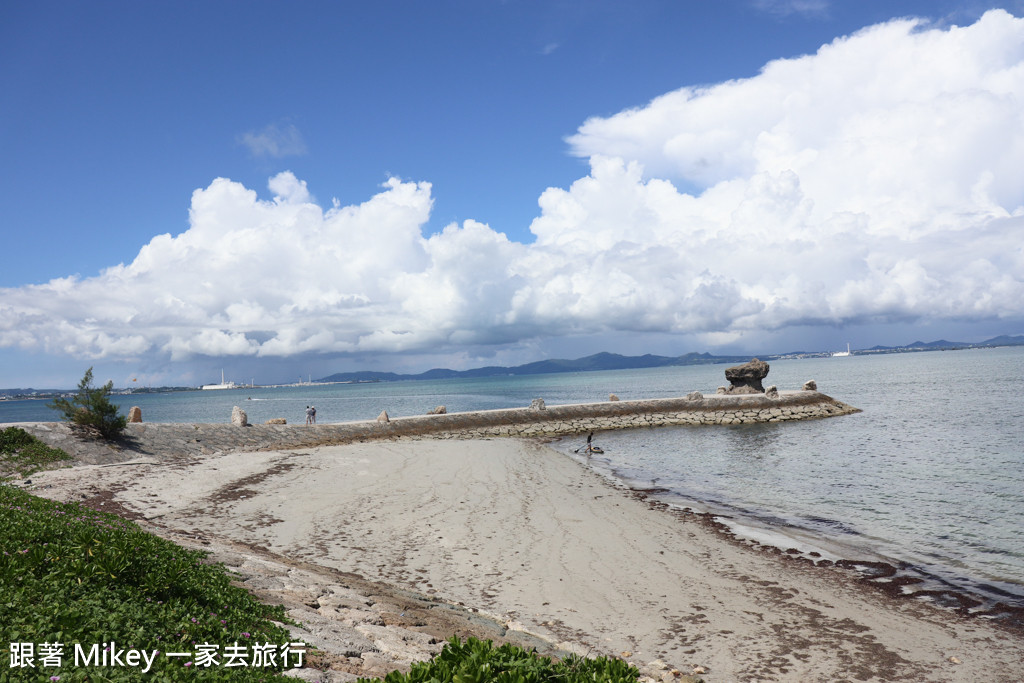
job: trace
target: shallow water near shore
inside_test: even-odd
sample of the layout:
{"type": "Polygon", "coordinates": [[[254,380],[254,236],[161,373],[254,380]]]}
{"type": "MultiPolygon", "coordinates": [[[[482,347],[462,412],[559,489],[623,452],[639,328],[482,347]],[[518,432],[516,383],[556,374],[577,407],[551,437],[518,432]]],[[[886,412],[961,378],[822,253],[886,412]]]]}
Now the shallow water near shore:
{"type": "MultiPolygon", "coordinates": [[[[815,378],[821,391],[865,411],[855,415],[796,423],[723,427],[674,427],[598,433],[594,441],[606,451],[588,464],[636,489],[656,491],[655,497],[668,503],[716,513],[743,536],[819,552],[825,557],[884,560],[928,581],[1024,607],[1024,393],[1024,349],[1018,348],[991,349],[774,361],[766,383],[793,390],[815,378]]],[[[114,397],[123,408],[140,405],[146,422],[229,422],[232,405],[242,406],[253,423],[276,417],[302,423],[306,404],[317,405],[319,423],[373,419],[384,409],[392,416],[420,415],[441,404],[450,412],[526,406],[538,396],[550,404],[605,401],[612,392],[625,399],[679,396],[694,390],[710,393],[725,382],[723,365],[435,381],[259,388],[114,397]]],[[[0,401],[0,422],[55,420],[55,414],[41,401],[0,401]]],[[[552,446],[570,455],[583,444],[583,438],[565,438],[552,446]]]]}
{"type": "MultiPolygon", "coordinates": [[[[861,414],[795,423],[729,426],[716,429],[681,427],[603,433],[594,437],[606,453],[588,458],[590,465],[665,503],[715,513],[739,535],[775,545],[819,552],[823,558],[880,560],[902,568],[902,574],[924,580],[915,589],[950,589],[1024,608],[1024,396],[1024,350],[996,349],[807,360],[773,364],[770,378],[781,386],[798,384],[798,377],[815,378],[823,391],[864,410],[861,414]]],[[[581,444],[567,439],[554,447],[572,454],[581,444]]]]}

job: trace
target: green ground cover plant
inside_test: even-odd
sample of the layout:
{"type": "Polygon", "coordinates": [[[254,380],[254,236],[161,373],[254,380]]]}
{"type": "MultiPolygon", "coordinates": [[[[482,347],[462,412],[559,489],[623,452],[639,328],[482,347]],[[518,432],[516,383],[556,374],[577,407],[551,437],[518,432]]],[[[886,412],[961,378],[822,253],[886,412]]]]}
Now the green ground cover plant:
{"type": "Polygon", "coordinates": [[[413,664],[409,673],[393,672],[381,679],[359,679],[358,683],[433,683],[635,683],[639,676],[638,670],[623,660],[604,657],[590,659],[572,656],[562,660],[553,660],[509,644],[495,648],[492,642],[470,638],[463,642],[453,637],[431,661],[413,664]]]}
{"type": "Polygon", "coordinates": [[[49,468],[54,464],[71,459],[69,455],[61,449],[50,447],[19,427],[8,427],[0,431],[0,482],[4,472],[12,473],[22,476],[27,476],[41,470],[49,468]]]}
{"type": "Polygon", "coordinates": [[[112,381],[100,387],[93,387],[93,370],[91,366],[86,372],[79,384],[77,393],[72,398],[57,398],[47,406],[61,412],[63,419],[77,425],[96,430],[104,439],[114,439],[123,432],[127,424],[127,418],[119,413],[119,408],[108,400],[114,386],[112,381]]]}
{"type": "Polygon", "coordinates": [[[232,585],[225,567],[204,562],[204,555],[145,532],[134,523],[75,504],[64,504],[40,498],[0,483],[0,683],[19,681],[219,681],[292,681],[278,674],[287,655],[290,667],[296,664],[298,645],[292,646],[289,632],[271,621],[287,622],[283,608],[263,605],[244,589],[232,585]],[[142,673],[143,665],[100,666],[102,656],[112,665],[119,650],[156,651],[149,672],[142,673]],[[62,645],[58,666],[43,666],[56,663],[53,644],[62,645]],[[228,647],[234,647],[234,666],[226,666],[228,647]],[[258,666],[270,660],[269,645],[274,647],[274,666],[258,666]],[[213,648],[204,645],[217,646],[213,665],[206,657],[213,648]],[[83,656],[75,666],[76,644],[83,656]]]}

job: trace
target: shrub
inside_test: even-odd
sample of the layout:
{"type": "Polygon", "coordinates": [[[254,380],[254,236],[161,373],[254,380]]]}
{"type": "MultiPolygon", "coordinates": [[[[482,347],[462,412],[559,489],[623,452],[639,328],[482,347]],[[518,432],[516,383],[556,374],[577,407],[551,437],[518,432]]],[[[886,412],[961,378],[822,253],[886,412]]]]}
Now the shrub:
{"type": "Polygon", "coordinates": [[[100,387],[92,387],[93,372],[90,366],[79,384],[77,394],[69,400],[64,398],[56,398],[48,407],[61,412],[64,420],[77,425],[94,429],[105,439],[115,438],[123,432],[127,423],[127,418],[119,413],[119,408],[108,399],[113,387],[112,381],[100,387]]]}

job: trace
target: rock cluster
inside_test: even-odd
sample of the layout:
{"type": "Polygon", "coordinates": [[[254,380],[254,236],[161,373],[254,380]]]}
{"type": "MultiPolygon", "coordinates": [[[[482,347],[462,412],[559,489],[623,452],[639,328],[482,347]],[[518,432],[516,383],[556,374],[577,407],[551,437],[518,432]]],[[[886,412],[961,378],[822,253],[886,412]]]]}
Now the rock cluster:
{"type": "Polygon", "coordinates": [[[538,410],[536,411],[546,410],[546,406],[543,398],[536,398],[531,401],[529,408],[531,410],[538,410]]]}
{"type": "MultiPolygon", "coordinates": [[[[691,673],[684,673],[680,670],[672,668],[662,660],[658,659],[646,664],[630,661],[640,671],[640,683],[700,683],[704,680],[701,675],[707,673],[707,668],[699,665],[692,666],[691,673]]],[[[623,658],[629,660],[633,653],[629,652],[622,652],[623,658]]]]}

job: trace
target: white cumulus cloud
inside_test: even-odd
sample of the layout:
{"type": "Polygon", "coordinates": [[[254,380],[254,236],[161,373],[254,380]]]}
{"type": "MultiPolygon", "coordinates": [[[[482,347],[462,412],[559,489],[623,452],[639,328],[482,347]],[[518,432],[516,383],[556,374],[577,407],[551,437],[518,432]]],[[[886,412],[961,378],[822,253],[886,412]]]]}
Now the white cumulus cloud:
{"type": "Polygon", "coordinates": [[[1024,320],[1024,183],[1024,21],[996,9],[969,26],[936,29],[908,19],[881,24],[823,46],[816,54],[768,63],[757,77],[668,93],[639,108],[585,122],[570,142],[573,153],[590,158],[590,173],[567,188],[549,188],[539,199],[540,213],[530,226],[536,241],[518,244],[474,219],[423,235],[432,207],[431,184],[392,179],[362,204],[324,209],[314,201],[304,181],[287,172],[269,179],[270,199],[223,177],[193,194],[187,231],[155,236],[132,261],[86,279],[75,277],[0,291],[0,344],[88,358],[284,357],[304,353],[443,353],[569,335],[644,333],[688,334],[728,341],[758,330],[936,320],[961,321],[1024,320]]]}

